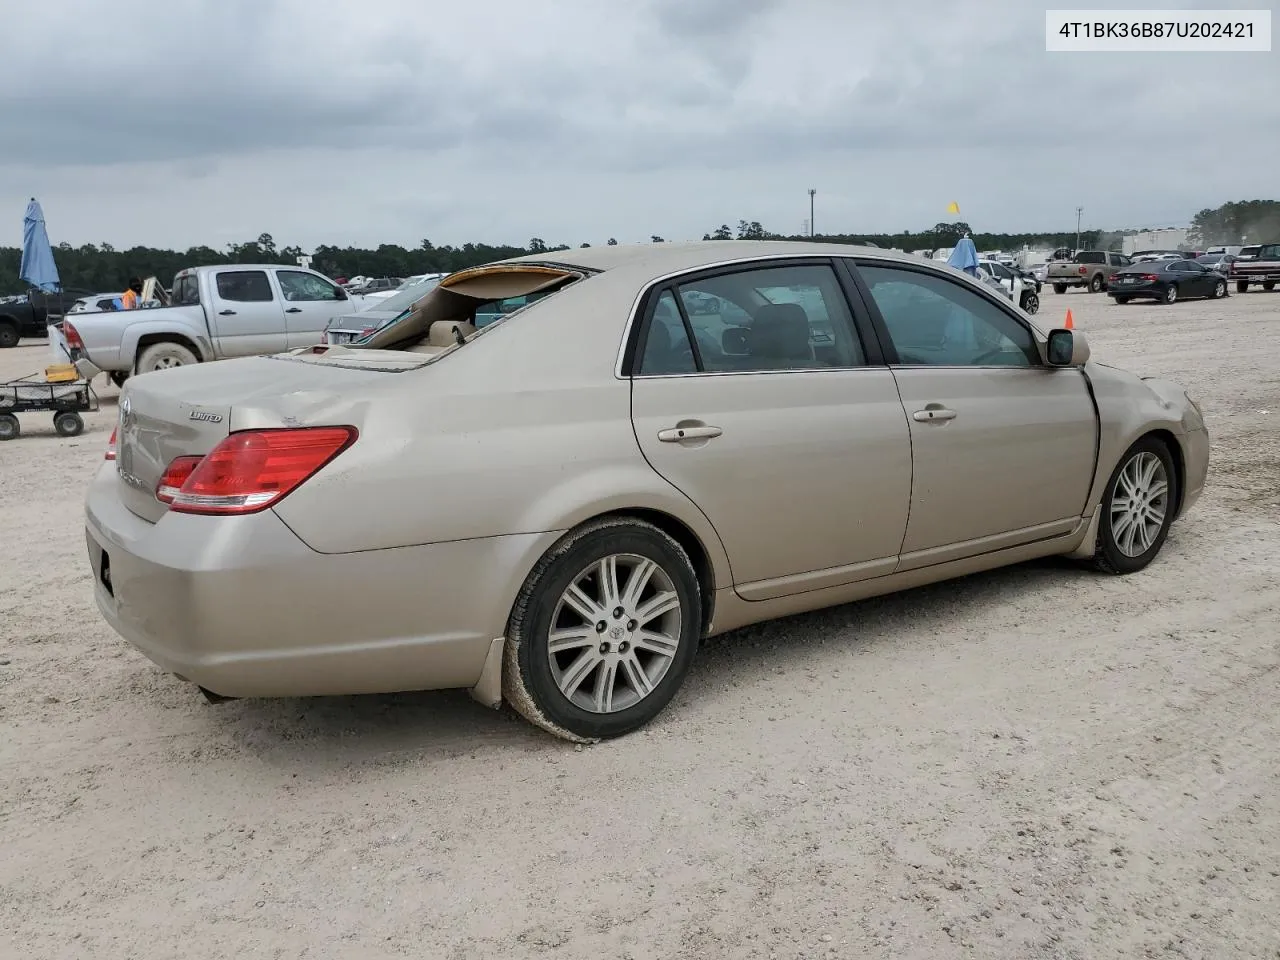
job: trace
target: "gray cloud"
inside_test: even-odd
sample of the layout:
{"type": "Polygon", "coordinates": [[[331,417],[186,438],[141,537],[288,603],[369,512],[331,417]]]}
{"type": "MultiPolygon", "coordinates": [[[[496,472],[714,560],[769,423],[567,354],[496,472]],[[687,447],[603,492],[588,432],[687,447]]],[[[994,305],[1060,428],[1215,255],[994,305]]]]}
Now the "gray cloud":
{"type": "Polygon", "coordinates": [[[1280,147],[1280,107],[1272,96],[1238,97],[1240,90],[1280,90],[1280,67],[1274,55],[1045,54],[1043,8],[1011,0],[984,4],[979,15],[942,0],[888,8],[826,0],[642,0],[626,5],[564,0],[551,7],[497,0],[429,10],[407,0],[210,0],[177,10],[166,0],[122,0],[106,8],[86,1],[68,21],[59,1],[24,14],[31,37],[57,29],[59,44],[12,44],[0,62],[0,129],[10,132],[0,163],[0,201],[14,210],[39,193],[55,230],[76,241],[192,243],[269,231],[294,243],[334,242],[554,238],[697,236],[719,222],[748,216],[780,230],[796,230],[807,211],[804,187],[818,185],[828,229],[867,230],[928,226],[952,198],[996,228],[1038,227],[1082,201],[1103,225],[1191,213],[1200,206],[1274,190],[1270,161],[1280,147]],[[146,196],[158,213],[146,223],[118,215],[126,198],[146,196]]]}

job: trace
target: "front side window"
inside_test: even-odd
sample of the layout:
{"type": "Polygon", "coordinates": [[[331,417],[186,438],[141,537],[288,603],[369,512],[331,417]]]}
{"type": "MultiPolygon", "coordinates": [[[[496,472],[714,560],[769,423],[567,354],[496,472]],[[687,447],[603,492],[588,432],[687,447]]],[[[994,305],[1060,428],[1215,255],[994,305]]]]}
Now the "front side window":
{"type": "Polygon", "coordinates": [[[298,271],[281,270],[276,273],[284,299],[292,302],[305,301],[336,301],[342,299],[338,294],[336,286],[315,275],[298,271]]]}
{"type": "Polygon", "coordinates": [[[901,364],[914,365],[1031,367],[1040,362],[1032,333],[1016,319],[979,294],[957,282],[925,272],[886,266],[859,266],[859,271],[869,287],[901,364]]]}
{"type": "Polygon", "coordinates": [[[837,276],[830,265],[761,266],[682,282],[675,288],[696,340],[699,371],[734,373],[852,367],[866,362],[837,276]]]}
{"type": "Polygon", "coordinates": [[[263,271],[222,271],[217,274],[216,283],[218,295],[222,300],[237,302],[272,302],[274,298],[267,274],[263,271]]]}

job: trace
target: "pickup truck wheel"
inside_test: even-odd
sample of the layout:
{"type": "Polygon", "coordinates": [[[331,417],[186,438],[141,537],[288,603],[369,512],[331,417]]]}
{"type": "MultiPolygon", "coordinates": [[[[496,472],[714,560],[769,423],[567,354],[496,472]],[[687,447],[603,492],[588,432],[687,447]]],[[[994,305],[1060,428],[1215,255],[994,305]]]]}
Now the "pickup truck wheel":
{"type": "Polygon", "coordinates": [[[130,376],[128,372],[117,371],[109,372],[109,379],[117,388],[121,388],[130,376]]]}
{"type": "Polygon", "coordinates": [[[1275,281],[1267,281],[1262,284],[1263,290],[1269,292],[1275,289],[1275,281]]]}
{"type": "Polygon", "coordinates": [[[12,348],[18,345],[20,337],[18,327],[13,323],[6,321],[0,321],[0,348],[12,348]]]}
{"type": "Polygon", "coordinates": [[[166,341],[152,344],[140,352],[134,369],[138,375],[164,369],[196,364],[199,360],[192,351],[180,344],[166,341]]]}
{"type": "Polygon", "coordinates": [[[1089,290],[1093,293],[1098,293],[1102,291],[1104,286],[1104,279],[1101,273],[1094,275],[1090,281],[1089,290]]]}
{"type": "Polygon", "coordinates": [[[1066,293],[1067,288],[1066,284],[1057,284],[1053,284],[1053,289],[1055,293],[1060,295],[1066,293]]]}
{"type": "Polygon", "coordinates": [[[1248,282],[1242,281],[1236,281],[1236,287],[1237,293],[1243,294],[1247,292],[1249,286],[1248,282]]]}

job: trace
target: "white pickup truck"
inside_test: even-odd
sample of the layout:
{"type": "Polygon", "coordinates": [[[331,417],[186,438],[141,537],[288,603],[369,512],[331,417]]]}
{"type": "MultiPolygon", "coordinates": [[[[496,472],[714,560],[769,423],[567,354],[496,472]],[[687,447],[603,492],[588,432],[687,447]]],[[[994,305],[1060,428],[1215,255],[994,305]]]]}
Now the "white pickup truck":
{"type": "Polygon", "coordinates": [[[119,385],[131,374],[228,358],[270,354],[319,343],[330,320],[359,308],[359,301],[333,282],[312,270],[280,265],[229,265],[189,268],[175,275],[169,307],[76,314],[64,321],[63,332],[78,371],[88,379],[104,371],[119,385]]]}

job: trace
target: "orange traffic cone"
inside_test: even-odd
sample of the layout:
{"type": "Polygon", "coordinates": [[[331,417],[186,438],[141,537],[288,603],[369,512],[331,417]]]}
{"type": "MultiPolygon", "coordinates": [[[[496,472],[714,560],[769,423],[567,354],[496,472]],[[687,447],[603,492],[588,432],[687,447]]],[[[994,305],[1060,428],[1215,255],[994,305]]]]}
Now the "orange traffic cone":
{"type": "Polygon", "coordinates": [[[1074,329],[1073,317],[1072,316],[1072,311],[1068,308],[1066,315],[1065,325],[1065,329],[1074,329]]]}

